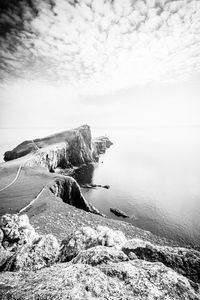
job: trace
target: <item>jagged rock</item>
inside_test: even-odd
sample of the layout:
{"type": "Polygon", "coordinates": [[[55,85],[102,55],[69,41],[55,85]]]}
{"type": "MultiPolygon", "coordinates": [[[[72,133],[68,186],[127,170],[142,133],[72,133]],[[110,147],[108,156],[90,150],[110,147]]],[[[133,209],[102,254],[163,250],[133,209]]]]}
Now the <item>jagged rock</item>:
{"type": "Polygon", "coordinates": [[[95,160],[98,160],[100,154],[105,153],[106,149],[110,147],[113,143],[106,137],[97,137],[99,138],[94,138],[92,141],[93,152],[93,156],[95,160]]]}
{"type": "Polygon", "coordinates": [[[5,214],[7,215],[3,215],[0,219],[0,229],[2,230],[3,234],[3,238],[1,242],[3,247],[8,250],[15,250],[19,245],[26,244],[31,244],[38,236],[34,229],[29,222],[28,216],[26,215],[19,215],[15,214],[11,215],[12,214],[5,214]]]}
{"type": "Polygon", "coordinates": [[[200,252],[192,249],[188,249],[179,247],[173,247],[161,246],[153,245],[152,243],[138,239],[133,239],[128,241],[122,248],[122,251],[129,256],[133,252],[137,257],[137,258],[153,262],[161,262],[168,267],[169,267],[181,274],[187,277],[195,282],[200,282],[200,252]]]}
{"type": "Polygon", "coordinates": [[[0,249],[0,271],[4,270],[3,269],[3,267],[8,260],[13,256],[13,253],[7,250],[6,251],[3,247],[1,248],[0,249]]]}
{"type": "Polygon", "coordinates": [[[61,246],[61,251],[59,259],[61,261],[69,261],[73,258],[80,252],[85,249],[88,249],[95,246],[99,245],[103,245],[109,247],[114,247],[119,248],[127,241],[126,238],[122,232],[118,231],[112,231],[114,230],[107,228],[109,227],[98,226],[97,229],[93,229],[89,227],[82,227],[81,229],[76,231],[72,234],[66,239],[62,241],[61,246]]]}
{"type": "Polygon", "coordinates": [[[75,264],[78,263],[88,264],[94,266],[99,265],[103,263],[107,263],[109,261],[114,262],[127,261],[128,259],[129,258],[125,255],[123,251],[116,249],[113,247],[97,246],[81,252],[71,261],[75,264]]]}
{"type": "Polygon", "coordinates": [[[1,300],[42,300],[47,299],[62,300],[66,299],[75,300],[80,300],[84,299],[89,300],[93,299],[110,300],[130,300],[134,299],[141,300],[193,300],[199,300],[200,295],[198,286],[192,286],[187,279],[160,263],[152,263],[139,260],[132,262],[124,262],[101,264],[95,267],[85,264],[71,264],[65,263],[55,265],[49,268],[45,268],[36,272],[32,272],[25,277],[20,277],[16,273],[9,277],[9,274],[0,275],[1,286],[0,293],[1,300]]]}
{"type": "Polygon", "coordinates": [[[124,212],[118,209],[112,208],[110,208],[110,211],[117,216],[123,217],[124,218],[128,218],[129,216],[124,212]]]}
{"type": "Polygon", "coordinates": [[[60,247],[58,241],[53,235],[49,234],[40,237],[36,240],[30,245],[26,244],[18,248],[15,253],[4,262],[1,269],[5,271],[18,271],[37,270],[55,263],[58,257],[60,247]]]}

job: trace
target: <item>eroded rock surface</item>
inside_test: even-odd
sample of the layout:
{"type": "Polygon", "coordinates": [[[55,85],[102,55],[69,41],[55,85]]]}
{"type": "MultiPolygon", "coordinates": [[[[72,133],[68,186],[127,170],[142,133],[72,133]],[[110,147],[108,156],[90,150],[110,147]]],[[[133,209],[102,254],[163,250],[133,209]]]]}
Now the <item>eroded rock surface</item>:
{"type": "MultiPolygon", "coordinates": [[[[83,227],[68,236],[59,244],[55,237],[50,234],[36,237],[32,242],[27,240],[22,244],[18,243],[10,252],[4,249],[0,250],[0,266],[4,266],[2,270],[16,271],[14,272],[0,272],[0,300],[42,300],[46,299],[59,300],[72,299],[70,300],[95,299],[130,300],[134,299],[143,300],[200,300],[200,286],[196,277],[186,278],[187,274],[181,275],[179,268],[180,259],[184,260],[185,266],[193,268],[191,261],[195,260],[197,267],[199,260],[199,252],[190,249],[159,246],[137,239],[127,240],[123,233],[103,226],[98,226],[97,228],[83,227]],[[164,259],[169,262],[173,262],[167,268],[164,259]],[[3,265],[1,263],[4,256],[3,265]]],[[[27,216],[11,216],[2,217],[0,221],[2,228],[8,228],[7,223],[12,230],[5,230],[6,234],[10,234],[10,240],[21,237],[14,229],[18,226],[20,217],[27,223],[27,216]]]]}
{"type": "Polygon", "coordinates": [[[121,262],[101,264],[94,267],[88,264],[79,263],[75,264],[64,263],[55,265],[49,268],[45,268],[34,273],[30,273],[27,277],[21,278],[16,275],[11,277],[7,274],[3,278],[0,274],[0,281],[5,280],[7,282],[1,285],[0,294],[2,300],[28,300],[32,299],[39,300],[49,299],[62,300],[69,299],[73,300],[92,299],[130,300],[135,299],[142,300],[146,299],[151,300],[199,300],[200,295],[197,287],[193,287],[187,279],[170,269],[159,263],[152,263],[140,260],[132,262],[121,262]]]}
{"type": "Polygon", "coordinates": [[[27,244],[31,244],[38,236],[34,229],[29,222],[28,216],[24,214],[25,215],[9,214],[8,214],[1,216],[0,221],[1,243],[2,247],[6,250],[11,251],[17,249],[19,245],[27,244]]]}
{"type": "Polygon", "coordinates": [[[87,250],[81,251],[72,261],[73,264],[79,263],[90,264],[88,265],[96,266],[104,263],[113,262],[115,263],[123,261],[128,261],[128,258],[126,254],[122,251],[113,247],[100,246],[96,246],[91,248],[87,250]]]}
{"type": "Polygon", "coordinates": [[[123,252],[130,256],[135,253],[138,259],[154,262],[161,262],[165,265],[175,270],[179,273],[183,275],[196,282],[200,282],[200,252],[192,249],[183,248],[179,247],[173,247],[161,246],[155,245],[149,242],[138,239],[133,239],[128,241],[122,248],[123,252]]]}
{"type": "Polygon", "coordinates": [[[99,226],[95,229],[94,229],[90,227],[83,227],[79,230],[75,231],[73,234],[69,235],[66,239],[62,241],[61,246],[60,261],[69,261],[76,256],[80,252],[85,249],[88,249],[95,246],[100,245],[101,245],[109,247],[121,248],[123,244],[127,241],[126,238],[122,232],[118,231],[113,231],[113,230],[103,226],[99,226]]]}
{"type": "Polygon", "coordinates": [[[96,139],[92,143],[91,132],[89,125],[84,125],[74,129],[66,131],[56,134],[40,139],[31,140],[25,141],[20,144],[12,150],[5,152],[4,156],[4,160],[7,161],[22,157],[28,154],[30,155],[26,161],[25,164],[30,167],[41,166],[52,172],[57,171],[60,169],[67,169],[73,166],[79,166],[93,162],[98,160],[99,154],[103,153],[113,143],[106,137],[101,137],[96,139]]]}

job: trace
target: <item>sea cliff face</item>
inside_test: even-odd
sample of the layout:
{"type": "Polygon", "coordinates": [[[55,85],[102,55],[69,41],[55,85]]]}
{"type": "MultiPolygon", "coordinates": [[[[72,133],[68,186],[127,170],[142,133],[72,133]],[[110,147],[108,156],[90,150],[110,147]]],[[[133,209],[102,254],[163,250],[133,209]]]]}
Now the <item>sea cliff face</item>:
{"type": "Polygon", "coordinates": [[[100,212],[83,197],[78,184],[73,178],[65,175],[73,173],[74,169],[83,165],[97,161],[102,150],[102,144],[104,151],[112,144],[107,137],[101,137],[93,143],[91,135],[91,131],[89,125],[84,125],[75,129],[66,131],[40,139],[26,141],[20,144],[11,151],[5,152],[5,163],[1,164],[0,169],[0,183],[3,187],[0,191],[4,203],[13,198],[16,189],[17,192],[22,198],[30,195],[30,200],[25,203],[26,208],[27,202],[32,203],[40,195],[41,189],[49,189],[54,196],[60,198],[65,202],[77,208],[103,216],[100,212]],[[14,181],[7,181],[3,177],[6,172],[14,181]],[[13,190],[7,189],[11,186],[13,190]],[[4,182],[8,182],[7,186],[4,182]]]}
{"type": "Polygon", "coordinates": [[[92,141],[90,127],[87,125],[83,125],[73,130],[69,130],[58,134],[55,134],[45,138],[26,141],[18,145],[17,147],[10,151],[5,152],[4,156],[4,160],[7,161],[11,160],[28,155],[30,156],[25,163],[26,166],[32,167],[37,166],[41,166],[46,168],[50,171],[54,171],[57,167],[62,169],[69,168],[75,166],[79,166],[99,160],[98,159],[100,154],[104,152],[112,143],[108,138],[104,137],[97,138],[92,141]]]}

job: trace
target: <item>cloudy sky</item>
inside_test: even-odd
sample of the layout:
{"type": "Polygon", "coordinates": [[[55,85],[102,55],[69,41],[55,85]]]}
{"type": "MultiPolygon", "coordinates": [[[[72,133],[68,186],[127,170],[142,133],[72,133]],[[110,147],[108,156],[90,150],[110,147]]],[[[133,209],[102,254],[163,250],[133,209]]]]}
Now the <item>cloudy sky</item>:
{"type": "Polygon", "coordinates": [[[199,125],[200,99],[200,0],[62,0],[0,0],[0,127],[59,127],[84,123],[90,123],[95,126],[103,123],[109,125],[123,124],[130,125],[199,125]]]}

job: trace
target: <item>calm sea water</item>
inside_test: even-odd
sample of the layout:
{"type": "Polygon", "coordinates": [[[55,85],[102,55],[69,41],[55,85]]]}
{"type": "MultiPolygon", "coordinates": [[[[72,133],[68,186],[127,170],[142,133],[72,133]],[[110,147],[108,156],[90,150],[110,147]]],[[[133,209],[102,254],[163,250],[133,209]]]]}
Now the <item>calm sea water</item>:
{"type": "Polygon", "coordinates": [[[109,190],[101,188],[84,190],[84,194],[87,200],[93,204],[102,212],[108,216],[117,219],[110,211],[110,207],[122,210],[127,213],[130,217],[127,221],[139,227],[165,237],[172,238],[180,242],[190,243],[200,246],[200,128],[135,128],[122,130],[117,129],[106,132],[114,144],[100,160],[99,165],[95,167],[91,166],[80,171],[77,175],[77,180],[81,183],[88,183],[92,182],[96,184],[111,185],[109,190]]]}
{"type": "MultiPolygon", "coordinates": [[[[195,127],[185,128],[130,128],[122,129],[116,128],[108,130],[93,128],[94,135],[101,135],[106,133],[109,138],[115,143],[105,154],[101,156],[99,163],[95,166],[91,165],[78,171],[76,177],[79,183],[92,183],[106,185],[111,185],[109,190],[101,188],[83,190],[85,198],[109,217],[119,219],[110,212],[110,207],[120,209],[127,213],[131,218],[126,220],[134,225],[165,237],[176,239],[177,241],[189,243],[200,246],[200,128],[195,127]]],[[[0,130],[1,139],[0,152],[1,159],[6,150],[10,149],[23,140],[37,137],[41,137],[60,130],[42,129],[44,130],[20,130],[0,130]]]]}

